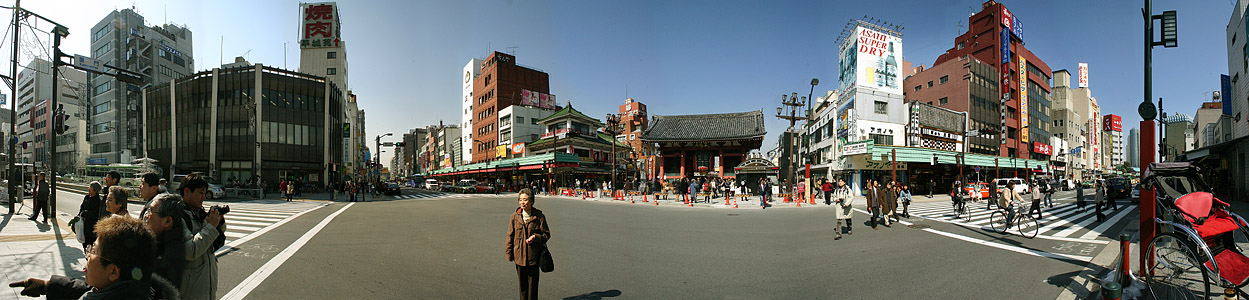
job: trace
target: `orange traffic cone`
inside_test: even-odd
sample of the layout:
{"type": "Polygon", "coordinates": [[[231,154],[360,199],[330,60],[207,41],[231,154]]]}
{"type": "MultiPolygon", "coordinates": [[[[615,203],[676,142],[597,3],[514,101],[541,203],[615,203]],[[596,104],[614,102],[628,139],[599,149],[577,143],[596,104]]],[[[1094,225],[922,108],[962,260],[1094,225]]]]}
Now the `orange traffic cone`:
{"type": "Polygon", "coordinates": [[[733,203],[733,208],[738,208],[738,204],[736,200],[734,200],[733,203]]]}
{"type": "Polygon", "coordinates": [[[689,207],[694,207],[693,203],[689,203],[688,206],[689,207]]]}
{"type": "Polygon", "coordinates": [[[643,199],[644,203],[646,202],[650,202],[648,201],[649,195],[650,194],[643,194],[643,199]]]}
{"type": "Polygon", "coordinates": [[[659,202],[658,201],[654,201],[654,205],[657,206],[659,205],[659,202]]]}
{"type": "Polygon", "coordinates": [[[796,201],[797,207],[801,207],[801,203],[803,202],[800,201],[796,201]]]}

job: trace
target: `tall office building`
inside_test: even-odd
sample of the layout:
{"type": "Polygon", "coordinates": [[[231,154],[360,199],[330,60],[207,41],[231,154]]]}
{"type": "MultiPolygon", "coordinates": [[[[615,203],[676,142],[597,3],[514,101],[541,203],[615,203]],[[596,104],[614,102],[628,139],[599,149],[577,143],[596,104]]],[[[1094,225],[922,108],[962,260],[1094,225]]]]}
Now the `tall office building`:
{"type": "Polygon", "coordinates": [[[340,88],[343,99],[347,99],[342,103],[346,118],[342,125],[346,130],[342,140],[347,150],[342,153],[344,157],[341,168],[349,174],[361,174],[366,162],[373,158],[366,159],[362,151],[370,143],[364,143],[364,126],[356,96],[351,91],[349,84],[348,58],[346,48],[346,41],[342,40],[340,15],[335,2],[320,2],[316,3],[300,3],[300,25],[297,38],[300,49],[300,63],[297,72],[324,77],[340,88]]]}
{"type": "Polygon", "coordinates": [[[477,58],[472,58],[465,66],[463,72],[464,76],[463,81],[462,117],[460,126],[461,130],[461,146],[460,161],[456,163],[457,165],[470,163],[473,159],[472,153],[473,149],[473,121],[474,110],[473,107],[474,80],[480,75],[482,60],[477,58]]]}
{"type": "Polygon", "coordinates": [[[472,145],[472,162],[482,162],[496,158],[496,147],[501,146],[498,142],[498,112],[509,106],[535,100],[528,104],[543,107],[553,107],[555,102],[549,91],[549,75],[542,71],[517,64],[515,56],[499,52],[494,52],[481,63],[479,75],[473,81],[473,123],[471,127],[464,129],[473,131],[472,141],[463,141],[463,143],[472,145]],[[531,97],[531,95],[540,95],[540,97],[531,97]]]}
{"type": "Polygon", "coordinates": [[[144,18],[132,9],[114,10],[91,28],[91,56],[103,63],[145,75],[143,84],[131,84],[120,81],[111,76],[93,74],[89,76],[91,115],[89,119],[90,150],[89,159],[95,163],[128,163],[141,156],[143,149],[141,91],[147,87],[166,83],[193,73],[194,65],[192,42],[192,31],[184,26],[169,24],[157,26],[147,24],[144,18]]]}
{"type": "Polygon", "coordinates": [[[955,39],[953,47],[938,57],[933,65],[937,66],[949,61],[963,60],[967,55],[989,63],[999,71],[1000,77],[996,79],[999,96],[988,99],[1000,101],[1001,114],[1006,116],[1001,121],[1001,132],[1007,133],[999,140],[1001,156],[1049,160],[1051,155],[1044,153],[1053,148],[1050,144],[1050,83],[1051,70],[1047,64],[1025,47],[1022,21],[1017,18],[1003,5],[991,0],[982,3],[982,10],[968,17],[969,26],[967,31],[955,39]]]}
{"type": "Polygon", "coordinates": [[[1140,132],[1138,128],[1134,128],[1129,130],[1128,140],[1126,144],[1126,155],[1127,159],[1132,166],[1136,168],[1141,168],[1140,157],[1140,132]]]}
{"type": "MultiPolygon", "coordinates": [[[[51,118],[53,111],[51,106],[52,84],[51,62],[41,59],[35,59],[22,69],[18,76],[18,131],[19,143],[27,142],[27,149],[18,149],[19,162],[34,163],[42,168],[49,158],[49,140],[53,128],[51,118]]],[[[74,171],[81,169],[86,163],[89,145],[87,144],[85,122],[90,114],[85,108],[89,106],[88,98],[86,94],[87,76],[85,72],[65,66],[59,68],[58,101],[69,117],[68,122],[70,129],[58,137],[56,152],[57,164],[56,171],[62,173],[82,173],[74,171]]],[[[106,104],[97,111],[110,109],[106,104]]]]}

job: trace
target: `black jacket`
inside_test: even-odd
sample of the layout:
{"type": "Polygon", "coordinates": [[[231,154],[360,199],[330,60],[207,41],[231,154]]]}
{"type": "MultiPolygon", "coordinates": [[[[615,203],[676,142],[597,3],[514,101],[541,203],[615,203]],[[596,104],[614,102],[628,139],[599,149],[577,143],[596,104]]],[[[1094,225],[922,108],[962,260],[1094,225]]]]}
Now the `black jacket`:
{"type": "Polygon", "coordinates": [[[84,232],[78,233],[85,236],[85,244],[93,244],[96,238],[93,228],[100,219],[104,204],[101,197],[86,195],[80,205],[80,215],[83,219],[79,221],[84,223],[84,232]]]}

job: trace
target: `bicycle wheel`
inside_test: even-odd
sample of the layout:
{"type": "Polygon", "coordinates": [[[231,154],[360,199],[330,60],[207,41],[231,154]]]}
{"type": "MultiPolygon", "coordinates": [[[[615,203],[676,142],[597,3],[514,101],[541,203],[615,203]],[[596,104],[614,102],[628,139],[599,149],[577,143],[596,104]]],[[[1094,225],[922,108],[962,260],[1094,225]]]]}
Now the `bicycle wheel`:
{"type": "Polygon", "coordinates": [[[1021,235],[1030,239],[1035,237],[1039,231],[1040,227],[1039,221],[1030,214],[1024,214],[1019,216],[1018,221],[1015,225],[1017,229],[1021,235]]]}
{"type": "Polygon", "coordinates": [[[1208,299],[1210,295],[1210,279],[1202,263],[1204,255],[1191,243],[1187,237],[1173,232],[1166,232],[1155,236],[1150,242],[1147,250],[1151,250],[1149,255],[1154,264],[1144,277],[1147,286],[1155,299],[1208,299]]]}
{"type": "Polygon", "coordinates": [[[999,210],[992,213],[990,217],[990,225],[993,230],[998,233],[1005,233],[1009,225],[1006,220],[1006,216],[1003,211],[999,210]]]}
{"type": "Polygon", "coordinates": [[[963,217],[965,222],[971,222],[972,218],[972,214],[971,209],[967,206],[969,205],[964,204],[963,207],[964,215],[963,217]]]}

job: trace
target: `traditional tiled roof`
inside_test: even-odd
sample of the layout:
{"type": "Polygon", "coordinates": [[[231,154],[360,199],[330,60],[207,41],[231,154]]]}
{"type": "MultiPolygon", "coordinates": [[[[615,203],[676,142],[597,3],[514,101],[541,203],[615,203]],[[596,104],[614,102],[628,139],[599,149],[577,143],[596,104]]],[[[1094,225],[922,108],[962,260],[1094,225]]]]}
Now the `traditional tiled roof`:
{"type": "Polygon", "coordinates": [[[643,133],[641,139],[648,141],[690,141],[723,140],[763,137],[766,133],[764,125],[764,116],[761,110],[736,113],[666,116],[656,115],[650,124],[650,128],[643,133]]]}
{"type": "Polygon", "coordinates": [[[573,108],[570,101],[565,107],[546,117],[535,122],[542,123],[548,120],[553,120],[569,115],[580,118],[588,120],[592,120],[597,123],[592,125],[602,126],[601,121],[583,114],[583,113],[573,108]]]}

